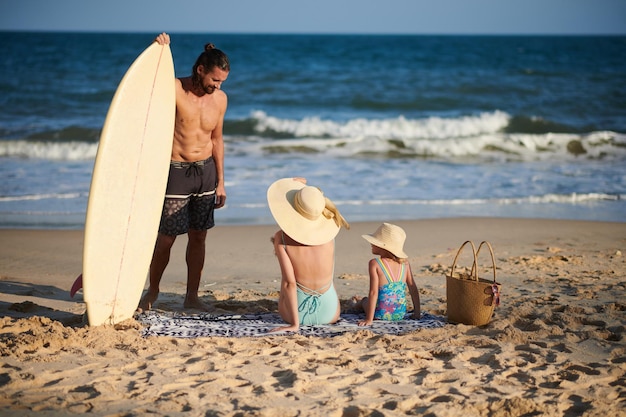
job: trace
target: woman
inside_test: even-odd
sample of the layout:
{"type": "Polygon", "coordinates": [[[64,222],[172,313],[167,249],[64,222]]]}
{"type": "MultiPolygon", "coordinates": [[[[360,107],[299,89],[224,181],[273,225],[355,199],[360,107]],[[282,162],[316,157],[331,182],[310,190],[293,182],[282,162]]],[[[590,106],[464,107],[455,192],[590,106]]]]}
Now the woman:
{"type": "Polygon", "coordinates": [[[339,299],[334,286],[334,239],[341,227],[349,228],[349,225],[341,215],[331,200],[325,197],[319,188],[306,185],[305,178],[285,178],[275,182],[268,188],[267,195],[268,203],[273,216],[280,228],[272,238],[276,255],[281,269],[281,286],[278,307],[279,315],[290,325],[277,328],[271,331],[298,331],[301,324],[307,325],[335,323],[339,319],[340,309],[339,299]]]}

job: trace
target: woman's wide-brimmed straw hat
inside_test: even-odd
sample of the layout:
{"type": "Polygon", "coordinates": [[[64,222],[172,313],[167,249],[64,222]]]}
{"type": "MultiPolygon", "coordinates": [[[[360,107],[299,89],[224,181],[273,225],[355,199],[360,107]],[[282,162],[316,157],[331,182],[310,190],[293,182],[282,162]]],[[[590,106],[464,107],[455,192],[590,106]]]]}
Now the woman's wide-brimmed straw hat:
{"type": "Polygon", "coordinates": [[[406,238],[406,233],[401,227],[388,223],[384,223],[372,234],[361,235],[363,238],[371,244],[386,250],[399,258],[408,258],[408,255],[404,252],[403,248],[406,238]]]}
{"type": "Polygon", "coordinates": [[[323,192],[319,188],[307,185],[301,181],[291,178],[284,178],[275,182],[268,188],[267,197],[270,210],[279,227],[291,238],[304,245],[318,245],[326,243],[335,238],[342,226],[349,228],[347,223],[330,200],[324,196],[323,192]]]}

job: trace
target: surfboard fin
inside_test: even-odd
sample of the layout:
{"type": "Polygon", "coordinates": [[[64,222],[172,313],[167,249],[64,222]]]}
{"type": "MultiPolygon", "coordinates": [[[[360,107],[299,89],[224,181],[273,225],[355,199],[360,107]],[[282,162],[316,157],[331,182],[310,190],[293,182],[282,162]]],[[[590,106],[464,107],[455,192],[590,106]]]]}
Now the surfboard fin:
{"type": "Polygon", "coordinates": [[[73,298],[75,294],[76,294],[78,290],[82,289],[83,285],[82,278],[82,274],[80,274],[76,279],[73,284],[70,291],[70,296],[73,298]]]}

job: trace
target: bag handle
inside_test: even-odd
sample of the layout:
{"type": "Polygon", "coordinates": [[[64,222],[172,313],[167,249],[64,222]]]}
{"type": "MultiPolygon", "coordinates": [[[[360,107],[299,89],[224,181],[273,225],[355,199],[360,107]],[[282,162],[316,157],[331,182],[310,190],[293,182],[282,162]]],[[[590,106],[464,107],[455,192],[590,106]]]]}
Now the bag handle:
{"type": "Polygon", "coordinates": [[[476,260],[483,245],[486,245],[489,249],[492,262],[493,274],[493,283],[496,284],[496,267],[494,253],[492,247],[489,242],[485,241],[484,241],[482,242],[481,242],[476,252],[476,260]]]}
{"type": "MultiPolygon", "coordinates": [[[[470,273],[470,277],[474,280],[478,281],[477,272],[477,254],[475,246],[473,242],[468,240],[463,243],[458,250],[453,262],[450,275],[454,277],[454,272],[458,258],[465,245],[469,243],[472,249],[473,261],[472,268],[470,273]]],[[[495,272],[494,274],[494,282],[495,280],[495,272]]]]}

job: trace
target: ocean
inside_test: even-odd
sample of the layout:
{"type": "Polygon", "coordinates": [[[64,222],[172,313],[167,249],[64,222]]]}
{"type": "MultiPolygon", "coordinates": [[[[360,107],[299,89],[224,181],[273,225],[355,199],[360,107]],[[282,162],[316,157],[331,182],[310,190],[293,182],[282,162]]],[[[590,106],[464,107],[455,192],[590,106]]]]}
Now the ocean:
{"type": "MultiPolygon", "coordinates": [[[[227,205],[216,212],[216,224],[273,224],[264,192],[275,179],[303,175],[335,202],[348,221],[379,221],[478,216],[626,221],[626,36],[451,36],[172,34],[172,46],[177,76],[187,76],[205,43],[212,42],[230,56],[232,69],[222,88],[230,99],[224,129],[226,150],[225,165],[227,205]]],[[[133,60],[149,45],[157,34],[3,32],[0,53],[0,228],[82,229],[100,130],[116,87],[133,60]]]]}

